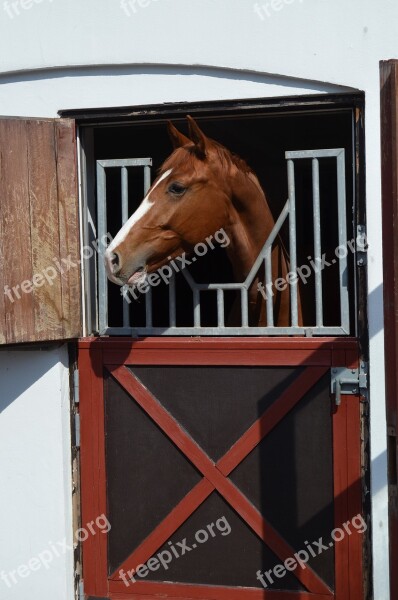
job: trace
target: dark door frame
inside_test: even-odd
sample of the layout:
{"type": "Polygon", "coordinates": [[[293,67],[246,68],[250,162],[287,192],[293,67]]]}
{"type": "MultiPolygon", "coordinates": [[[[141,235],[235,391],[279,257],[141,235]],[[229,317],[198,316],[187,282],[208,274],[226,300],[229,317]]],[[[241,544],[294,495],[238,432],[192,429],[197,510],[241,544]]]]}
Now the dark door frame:
{"type": "Polygon", "coordinates": [[[398,59],[380,62],[381,120],[382,199],[383,277],[384,303],[386,398],[389,505],[390,578],[391,598],[398,598],[398,573],[396,566],[398,551],[398,448],[397,440],[398,422],[398,230],[398,66],[398,59]]]}

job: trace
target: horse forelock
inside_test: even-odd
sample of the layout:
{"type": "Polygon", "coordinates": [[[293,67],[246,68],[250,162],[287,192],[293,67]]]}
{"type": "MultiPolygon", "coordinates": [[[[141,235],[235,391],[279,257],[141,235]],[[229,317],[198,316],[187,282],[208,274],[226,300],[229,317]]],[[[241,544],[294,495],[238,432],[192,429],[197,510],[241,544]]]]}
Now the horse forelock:
{"type": "Polygon", "coordinates": [[[158,172],[158,176],[160,176],[168,170],[171,169],[177,169],[181,167],[185,168],[184,167],[196,170],[196,166],[197,160],[192,152],[190,152],[187,147],[182,147],[176,149],[165,161],[160,168],[158,172]]]}

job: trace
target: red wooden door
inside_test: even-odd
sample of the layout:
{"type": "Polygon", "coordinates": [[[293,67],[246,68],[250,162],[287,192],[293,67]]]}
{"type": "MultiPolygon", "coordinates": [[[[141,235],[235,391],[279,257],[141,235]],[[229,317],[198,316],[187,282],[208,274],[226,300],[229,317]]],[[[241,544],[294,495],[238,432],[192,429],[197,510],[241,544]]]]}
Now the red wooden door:
{"type": "Polygon", "coordinates": [[[331,367],[357,365],[357,348],[355,340],[234,339],[180,340],[168,339],[141,340],[85,340],[80,343],[79,355],[81,386],[82,526],[105,514],[111,527],[108,533],[89,536],[83,546],[83,578],[87,597],[118,599],[193,598],[221,600],[277,598],[281,600],[335,598],[339,600],[362,598],[362,535],[365,525],[361,515],[360,452],[360,413],[358,396],[345,396],[337,409],[329,393],[331,367]]]}

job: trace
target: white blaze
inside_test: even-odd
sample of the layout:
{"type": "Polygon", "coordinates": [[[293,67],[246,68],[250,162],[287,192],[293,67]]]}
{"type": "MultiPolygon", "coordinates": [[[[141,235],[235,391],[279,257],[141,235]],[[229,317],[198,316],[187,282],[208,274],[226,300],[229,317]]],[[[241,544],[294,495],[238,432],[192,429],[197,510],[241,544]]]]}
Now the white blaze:
{"type": "Polygon", "coordinates": [[[119,231],[108,247],[106,252],[111,252],[120,244],[124,241],[134,225],[150,210],[154,203],[149,200],[150,196],[159,184],[170,175],[173,169],[169,169],[160,177],[151,190],[150,190],[137,209],[119,231]]]}

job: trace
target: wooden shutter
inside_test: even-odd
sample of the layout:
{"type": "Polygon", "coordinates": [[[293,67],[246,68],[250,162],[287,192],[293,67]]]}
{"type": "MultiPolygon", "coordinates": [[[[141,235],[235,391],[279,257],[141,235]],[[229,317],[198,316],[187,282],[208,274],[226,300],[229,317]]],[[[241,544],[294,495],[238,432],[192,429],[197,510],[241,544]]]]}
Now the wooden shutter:
{"type": "Polygon", "coordinates": [[[398,60],[382,61],[380,65],[381,93],[381,139],[382,161],[382,200],[383,224],[384,303],[386,368],[386,383],[388,444],[390,547],[391,598],[398,598],[398,573],[396,567],[398,552],[398,450],[397,441],[398,419],[397,415],[398,409],[398,60]]]}
{"type": "Polygon", "coordinates": [[[81,336],[81,288],[79,240],[79,221],[76,158],[75,127],[74,120],[62,119],[51,120],[45,119],[0,118],[0,344],[7,344],[75,338],[81,336]]]}

